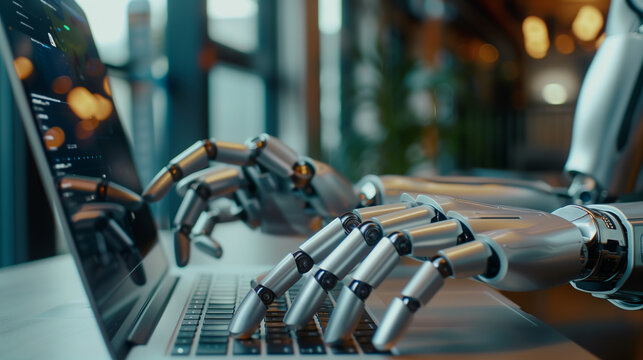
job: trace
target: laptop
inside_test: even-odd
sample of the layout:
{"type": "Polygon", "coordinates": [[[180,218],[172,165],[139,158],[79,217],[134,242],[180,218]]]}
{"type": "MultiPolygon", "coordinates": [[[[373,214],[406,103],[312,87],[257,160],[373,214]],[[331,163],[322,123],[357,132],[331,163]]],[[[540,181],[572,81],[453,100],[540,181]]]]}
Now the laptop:
{"type": "Polygon", "coordinates": [[[296,294],[296,286],[270,308],[266,319],[252,338],[240,341],[228,337],[227,325],[239,301],[250,288],[250,280],[297,247],[302,238],[276,237],[251,231],[242,225],[227,225],[218,230],[224,249],[223,259],[215,260],[195,250],[190,267],[181,270],[171,265],[165,253],[173,251],[167,235],[157,231],[149,206],[136,199],[142,190],[129,145],[113,103],[105,65],[100,60],[83,10],[71,0],[2,0],[0,4],[0,49],[9,73],[16,103],[21,113],[26,133],[58,223],[76,263],[95,317],[112,358],[218,358],[235,356],[280,358],[319,357],[385,358],[397,355],[432,354],[437,357],[458,355],[515,358],[527,355],[565,354],[588,355],[582,349],[527,314],[497,292],[469,281],[454,282],[442,291],[429,306],[419,311],[409,333],[391,353],[379,353],[370,343],[370,337],[391,299],[398,294],[414,267],[402,267],[369,298],[367,312],[352,339],[344,346],[332,348],[321,342],[321,334],[334,304],[335,290],[303,333],[285,328],[280,320],[296,294]]]}

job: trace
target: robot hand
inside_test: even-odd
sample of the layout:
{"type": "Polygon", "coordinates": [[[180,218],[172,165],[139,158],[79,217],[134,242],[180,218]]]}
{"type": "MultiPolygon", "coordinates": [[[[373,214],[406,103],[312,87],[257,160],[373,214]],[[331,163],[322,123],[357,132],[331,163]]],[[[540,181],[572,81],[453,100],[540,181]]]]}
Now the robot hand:
{"type": "Polygon", "coordinates": [[[73,231],[86,234],[97,241],[104,241],[104,245],[96,248],[101,253],[99,257],[108,257],[112,253],[118,254],[129,271],[131,279],[137,284],[143,286],[146,282],[146,277],[143,267],[138,265],[142,262],[142,256],[138,248],[126,230],[127,219],[131,212],[140,208],[144,200],[136,193],[122,186],[102,178],[98,178],[79,176],[64,176],[59,180],[58,185],[60,191],[87,197],[89,202],[83,202],[81,206],[74,210],[72,215],[73,231]]]}
{"type": "MultiPolygon", "coordinates": [[[[360,199],[350,183],[326,164],[307,158],[298,156],[293,150],[272,136],[264,134],[244,144],[240,144],[208,140],[199,141],[176,157],[157,174],[145,191],[143,196],[146,201],[153,202],[160,200],[178,181],[177,190],[184,198],[174,220],[176,261],[179,266],[187,265],[189,258],[191,236],[206,239],[217,222],[242,220],[252,227],[261,226],[262,230],[271,233],[292,233],[309,234],[321,227],[322,220],[333,218],[359,205],[360,199]],[[209,212],[210,202],[222,198],[234,199],[234,205],[229,201],[223,207],[221,201],[209,212]],[[237,166],[207,168],[211,160],[237,166]]],[[[212,256],[221,257],[221,248],[210,239],[215,245],[212,256]]]]}
{"type": "MultiPolygon", "coordinates": [[[[355,210],[335,220],[301,245],[297,251],[288,255],[250,290],[236,311],[230,326],[230,331],[235,337],[243,338],[250,335],[266,314],[266,307],[283,294],[317,263],[322,260],[315,275],[309,277],[284,318],[284,322],[292,328],[302,328],[322,304],[328,291],[364,258],[376,244],[389,240],[382,240],[385,234],[395,231],[409,229],[418,242],[414,255],[419,256],[447,246],[458,244],[472,240],[472,233],[459,221],[444,215],[453,208],[486,211],[489,206],[442,196],[431,197],[421,196],[415,199],[408,195],[402,195],[399,204],[377,206],[355,210]]],[[[396,245],[398,251],[404,255],[411,254],[411,243],[407,240],[396,245]]],[[[377,263],[380,274],[386,274],[387,264],[377,263]]]]}
{"type": "MultiPolygon", "coordinates": [[[[569,282],[576,288],[610,300],[614,304],[626,309],[643,309],[643,290],[640,279],[643,274],[642,260],[638,255],[641,245],[638,240],[643,230],[643,223],[639,220],[643,211],[643,203],[599,205],[585,207],[570,205],[549,213],[530,210],[476,204],[473,208],[461,208],[457,205],[446,215],[460,221],[471,233],[471,241],[437,251],[437,256],[423,264],[401,292],[401,297],[394,299],[373,338],[373,343],[379,350],[390,349],[402,335],[410,323],[414,313],[437,293],[447,278],[471,277],[502,290],[527,291],[542,289],[569,282]]],[[[404,242],[403,238],[410,242],[415,256],[417,229],[391,234],[364,262],[356,272],[352,283],[342,291],[335,311],[332,315],[327,330],[327,341],[338,342],[352,330],[352,323],[344,324],[344,315],[351,323],[356,313],[360,313],[365,299],[373,287],[380,283],[400,254],[395,245],[404,242]],[[377,262],[384,265],[379,268],[373,265],[377,262]]],[[[425,227],[425,232],[440,232],[436,223],[425,227]]],[[[468,207],[466,201],[457,201],[468,207]]]]}

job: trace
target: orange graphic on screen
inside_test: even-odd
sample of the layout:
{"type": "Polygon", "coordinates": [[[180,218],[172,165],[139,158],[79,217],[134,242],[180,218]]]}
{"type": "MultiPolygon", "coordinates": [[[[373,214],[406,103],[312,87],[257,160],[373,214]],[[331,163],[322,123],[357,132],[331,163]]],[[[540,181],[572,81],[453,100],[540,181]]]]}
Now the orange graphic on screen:
{"type": "Polygon", "coordinates": [[[57,77],[53,82],[52,86],[52,90],[57,94],[62,95],[68,93],[72,87],[72,81],[70,77],[68,76],[63,76],[57,77]]]}
{"type": "Polygon", "coordinates": [[[76,87],[70,91],[67,97],[67,101],[73,113],[82,120],[95,120],[102,121],[108,118],[113,113],[113,106],[110,100],[101,95],[92,93],[84,87],[76,87]]]}
{"type": "Polygon", "coordinates": [[[96,108],[95,117],[97,121],[102,121],[108,118],[111,114],[113,110],[112,102],[104,97],[98,94],[94,94],[96,101],[96,108]]]}
{"type": "Polygon", "coordinates": [[[29,77],[32,73],[34,68],[33,63],[27,58],[22,56],[14,59],[14,67],[18,76],[20,80],[24,80],[29,77]]]}
{"type": "Polygon", "coordinates": [[[52,127],[45,132],[44,137],[45,144],[48,150],[57,150],[64,143],[65,139],[65,134],[63,130],[59,127],[52,127]]]}

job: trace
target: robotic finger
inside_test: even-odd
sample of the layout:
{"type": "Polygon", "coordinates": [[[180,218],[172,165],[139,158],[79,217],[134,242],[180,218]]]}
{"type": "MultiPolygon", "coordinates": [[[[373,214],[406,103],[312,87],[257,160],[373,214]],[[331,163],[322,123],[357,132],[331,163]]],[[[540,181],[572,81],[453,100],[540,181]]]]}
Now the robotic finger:
{"type": "Polygon", "coordinates": [[[144,192],[144,200],[151,202],[156,202],[166,195],[174,184],[189,175],[208,166],[210,161],[215,161],[232,165],[247,166],[257,164],[279,177],[290,179],[295,187],[303,187],[307,185],[314,173],[312,165],[300,159],[296,152],[277,139],[267,134],[263,134],[245,144],[217,141],[213,139],[198,141],[173,159],[154,178],[144,192]]]}
{"type": "Polygon", "coordinates": [[[265,315],[267,307],[277,298],[281,296],[318,262],[325,258],[332,250],[364,220],[416,206],[414,199],[409,197],[403,197],[403,202],[396,204],[383,205],[357,209],[347,213],[335,219],[299,246],[298,250],[287,255],[259,281],[257,286],[250,290],[239,306],[230,324],[229,330],[232,335],[238,338],[242,338],[250,336],[265,315]]]}
{"type": "Polygon", "coordinates": [[[384,236],[385,232],[395,230],[427,224],[437,221],[441,218],[435,208],[429,205],[421,205],[372,218],[362,223],[347,236],[323,261],[314,277],[310,277],[300,290],[299,294],[286,314],[283,322],[293,328],[300,328],[306,325],[323,302],[328,292],[334,288],[338,281],[342,279],[361,261],[366,257],[374,245],[378,243],[384,236]]]}
{"type": "MultiPolygon", "coordinates": [[[[190,240],[193,228],[202,214],[208,207],[209,202],[213,199],[219,197],[227,196],[235,192],[244,184],[244,180],[243,176],[238,168],[217,168],[215,169],[207,169],[186,180],[187,183],[181,184],[181,188],[186,189],[183,200],[178,210],[174,220],[175,232],[174,245],[175,243],[175,257],[178,266],[185,266],[189,260],[190,250],[190,240]]],[[[208,224],[203,224],[214,226],[215,221],[208,224]]]]}
{"type": "Polygon", "coordinates": [[[195,247],[207,254],[215,258],[221,258],[223,251],[222,246],[215,239],[212,235],[212,232],[215,226],[220,220],[219,211],[209,211],[201,214],[193,228],[191,236],[195,243],[195,247]]]}
{"type": "Polygon", "coordinates": [[[351,335],[358,323],[364,308],[364,303],[374,288],[380,285],[399,263],[402,256],[409,256],[424,257],[433,256],[441,249],[463,243],[471,239],[470,231],[457,220],[451,219],[443,221],[394,232],[381,240],[352,275],[353,281],[342,289],[324,335],[325,343],[338,344],[344,342],[351,335]]]}
{"type": "Polygon", "coordinates": [[[427,304],[430,299],[440,290],[444,283],[444,279],[448,277],[467,277],[477,275],[486,272],[488,259],[492,254],[491,248],[485,243],[481,241],[474,241],[440,251],[438,256],[434,260],[424,263],[403,289],[401,293],[402,298],[395,298],[383,318],[373,337],[373,344],[380,350],[389,350],[402,335],[411,322],[414,313],[421,307],[427,304]]]}

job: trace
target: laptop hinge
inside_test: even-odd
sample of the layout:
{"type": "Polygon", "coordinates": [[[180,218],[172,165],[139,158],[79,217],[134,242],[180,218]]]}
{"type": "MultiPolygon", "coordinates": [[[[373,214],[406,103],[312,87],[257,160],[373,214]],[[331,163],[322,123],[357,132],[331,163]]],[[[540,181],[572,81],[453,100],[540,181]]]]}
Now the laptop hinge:
{"type": "Polygon", "coordinates": [[[178,281],[178,277],[168,276],[162,283],[155,295],[154,295],[147,308],[134,327],[128,338],[128,342],[138,345],[146,344],[160,319],[163,312],[178,281]]]}

